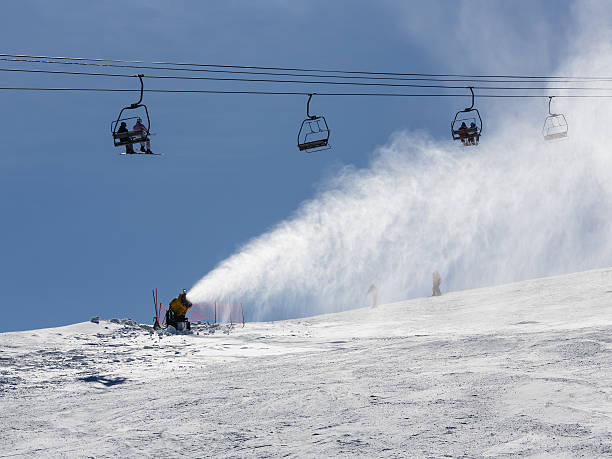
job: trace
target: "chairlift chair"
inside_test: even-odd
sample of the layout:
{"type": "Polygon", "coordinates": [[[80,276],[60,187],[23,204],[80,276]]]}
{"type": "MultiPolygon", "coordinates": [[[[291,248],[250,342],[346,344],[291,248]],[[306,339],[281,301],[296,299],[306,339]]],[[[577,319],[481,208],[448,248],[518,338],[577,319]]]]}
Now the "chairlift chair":
{"type": "Polygon", "coordinates": [[[150,135],[150,119],[148,110],[146,105],[141,103],[143,96],[143,83],[142,78],[144,75],[140,74],[138,76],[141,86],[139,101],[123,108],[121,110],[116,120],[111,123],[111,130],[115,147],[125,146],[147,141],[150,135]],[[128,132],[117,132],[122,122],[132,122],[139,118],[143,119],[146,118],[146,131],[140,131],[128,130],[128,132]],[[127,110],[137,110],[140,109],[141,114],[137,116],[129,116],[123,117],[124,112],[127,110]]]}
{"type": "Polygon", "coordinates": [[[314,94],[309,94],[307,105],[307,117],[302,123],[298,135],[297,142],[299,150],[308,153],[329,149],[332,148],[328,144],[330,133],[327,123],[324,116],[310,115],[309,108],[310,100],[314,94]]]}
{"type": "Polygon", "coordinates": [[[451,124],[451,132],[453,140],[461,140],[463,146],[467,146],[478,145],[482,131],[483,126],[482,119],[478,110],[474,106],[474,95],[473,88],[469,87],[472,97],[472,102],[471,106],[457,112],[451,124]],[[463,126],[465,122],[465,128],[463,126]]]}
{"type": "Polygon", "coordinates": [[[563,114],[556,114],[551,112],[551,103],[553,96],[549,96],[549,115],[546,117],[542,131],[544,139],[548,141],[567,138],[568,134],[568,124],[566,119],[563,114]]]}

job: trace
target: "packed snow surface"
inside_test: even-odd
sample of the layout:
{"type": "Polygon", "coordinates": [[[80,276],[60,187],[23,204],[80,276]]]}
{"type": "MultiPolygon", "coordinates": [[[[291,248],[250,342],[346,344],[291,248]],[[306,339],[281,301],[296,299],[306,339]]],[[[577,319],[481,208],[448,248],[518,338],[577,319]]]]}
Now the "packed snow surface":
{"type": "Polygon", "coordinates": [[[274,457],[281,456],[322,457],[498,457],[508,456],[565,457],[612,457],[612,268],[475,290],[304,319],[264,323],[247,323],[245,327],[201,327],[192,335],[159,333],[129,321],[115,323],[104,320],[49,329],[0,334],[0,457],[62,456],[67,457],[274,457]]]}

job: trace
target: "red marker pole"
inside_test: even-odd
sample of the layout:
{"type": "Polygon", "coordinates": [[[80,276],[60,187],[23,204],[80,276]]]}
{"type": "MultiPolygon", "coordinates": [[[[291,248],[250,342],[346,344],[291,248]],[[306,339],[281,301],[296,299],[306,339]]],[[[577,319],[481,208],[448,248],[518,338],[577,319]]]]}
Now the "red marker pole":
{"type": "Polygon", "coordinates": [[[155,315],[156,313],[155,317],[156,323],[158,320],[158,312],[157,303],[156,299],[155,290],[152,290],[153,298],[154,301],[155,315]]]}

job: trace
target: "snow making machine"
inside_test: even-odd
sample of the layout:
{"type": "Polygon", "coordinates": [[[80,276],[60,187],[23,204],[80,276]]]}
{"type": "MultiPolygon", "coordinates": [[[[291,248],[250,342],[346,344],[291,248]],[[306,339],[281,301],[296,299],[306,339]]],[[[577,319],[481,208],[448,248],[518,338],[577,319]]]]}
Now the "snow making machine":
{"type": "MultiPolygon", "coordinates": [[[[169,303],[168,307],[165,313],[165,327],[172,326],[178,331],[184,331],[191,330],[191,325],[186,316],[187,312],[193,305],[186,297],[187,293],[186,289],[183,289],[182,293],[181,293],[169,303]]],[[[156,315],[154,325],[154,329],[159,329],[163,327],[160,321],[161,310],[164,305],[157,303],[157,293],[155,289],[153,292],[153,297],[156,311],[156,315]]]]}

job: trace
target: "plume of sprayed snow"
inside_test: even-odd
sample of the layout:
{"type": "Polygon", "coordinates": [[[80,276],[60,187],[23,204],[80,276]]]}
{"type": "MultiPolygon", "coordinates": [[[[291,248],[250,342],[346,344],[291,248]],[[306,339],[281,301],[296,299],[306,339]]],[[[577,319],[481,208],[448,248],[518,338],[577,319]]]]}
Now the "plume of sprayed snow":
{"type": "MultiPolygon", "coordinates": [[[[252,240],[205,276],[189,291],[189,299],[196,303],[227,297],[238,298],[251,308],[251,319],[262,320],[301,316],[365,306],[364,290],[375,281],[382,303],[429,295],[431,272],[437,269],[445,279],[446,291],[470,288],[611,265],[612,257],[612,154],[606,126],[612,126],[612,109],[606,99],[555,100],[555,110],[566,113],[570,126],[570,140],[546,144],[539,131],[547,112],[547,101],[533,102],[514,117],[505,116],[501,130],[484,136],[479,147],[459,148],[448,141],[434,141],[419,133],[402,132],[393,136],[388,145],[375,152],[369,168],[361,170],[346,166],[313,200],[303,203],[293,216],[252,240]]],[[[583,74],[595,67],[600,75],[611,73],[612,53],[606,43],[576,57],[561,72],[583,74]],[[586,68],[583,62],[597,63],[586,68]]]]}

